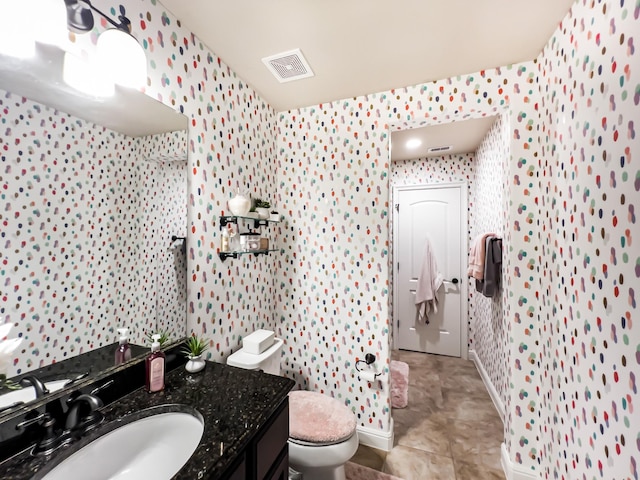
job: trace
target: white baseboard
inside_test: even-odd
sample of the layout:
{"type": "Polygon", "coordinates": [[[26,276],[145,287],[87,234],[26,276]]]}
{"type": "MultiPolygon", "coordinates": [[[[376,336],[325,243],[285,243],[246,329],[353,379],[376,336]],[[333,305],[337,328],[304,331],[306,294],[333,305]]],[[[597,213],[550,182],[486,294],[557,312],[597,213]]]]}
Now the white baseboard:
{"type": "Polygon", "coordinates": [[[540,478],[535,471],[515,465],[511,461],[505,443],[501,443],[501,463],[507,480],[537,480],[540,478]]]}
{"type": "Polygon", "coordinates": [[[499,413],[504,425],[505,413],[505,406],[497,391],[493,385],[488,374],[485,369],[480,359],[474,349],[469,349],[469,357],[474,363],[485,385],[497,411],[499,413]]]}
{"type": "Polygon", "coordinates": [[[358,426],[357,431],[360,444],[368,446],[388,452],[393,448],[394,438],[394,421],[391,417],[389,431],[385,432],[385,431],[371,429],[366,427],[358,426]]]}

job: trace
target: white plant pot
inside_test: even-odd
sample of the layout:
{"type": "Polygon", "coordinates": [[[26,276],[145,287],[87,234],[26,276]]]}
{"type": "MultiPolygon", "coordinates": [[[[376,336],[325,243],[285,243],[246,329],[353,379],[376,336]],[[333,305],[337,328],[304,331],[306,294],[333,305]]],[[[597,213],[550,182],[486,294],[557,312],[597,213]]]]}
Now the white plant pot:
{"type": "Polygon", "coordinates": [[[189,356],[187,362],[185,366],[186,371],[192,373],[196,373],[204,369],[206,364],[204,360],[201,355],[198,356],[189,356]]]}
{"type": "Polygon", "coordinates": [[[256,207],[256,212],[257,212],[260,219],[268,219],[270,215],[269,209],[267,208],[260,207],[256,207]]]}

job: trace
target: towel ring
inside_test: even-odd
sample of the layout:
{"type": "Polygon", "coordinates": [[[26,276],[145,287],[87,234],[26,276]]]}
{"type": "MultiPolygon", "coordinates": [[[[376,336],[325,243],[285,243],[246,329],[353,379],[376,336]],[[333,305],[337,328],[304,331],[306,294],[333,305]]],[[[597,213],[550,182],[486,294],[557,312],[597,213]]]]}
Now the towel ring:
{"type": "MultiPolygon", "coordinates": [[[[375,357],[373,354],[369,353],[365,355],[365,359],[356,361],[355,366],[356,370],[359,372],[363,372],[365,371],[361,369],[359,365],[360,363],[364,363],[368,366],[374,363],[375,361],[375,357]]],[[[383,374],[381,373],[374,373],[374,378],[379,376],[383,374]]]]}

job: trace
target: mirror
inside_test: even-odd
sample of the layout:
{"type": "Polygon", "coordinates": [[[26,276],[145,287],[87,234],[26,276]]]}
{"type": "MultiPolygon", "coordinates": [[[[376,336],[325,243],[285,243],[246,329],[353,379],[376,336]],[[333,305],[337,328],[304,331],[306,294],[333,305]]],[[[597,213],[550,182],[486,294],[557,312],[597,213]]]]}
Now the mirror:
{"type": "Polygon", "coordinates": [[[116,96],[102,100],[78,93],[62,82],[62,51],[56,47],[38,45],[36,56],[26,61],[0,55],[0,195],[3,205],[0,214],[2,248],[0,252],[0,322],[13,324],[9,338],[22,337],[22,343],[7,365],[0,364],[0,372],[18,381],[28,373],[43,376],[42,381],[63,380],[51,388],[65,387],[67,380],[99,374],[116,367],[114,357],[118,339],[117,328],[128,327],[134,360],[148,351],[148,334],[167,330],[171,341],[186,336],[187,126],[187,117],[140,92],[116,88],[116,96]]]}

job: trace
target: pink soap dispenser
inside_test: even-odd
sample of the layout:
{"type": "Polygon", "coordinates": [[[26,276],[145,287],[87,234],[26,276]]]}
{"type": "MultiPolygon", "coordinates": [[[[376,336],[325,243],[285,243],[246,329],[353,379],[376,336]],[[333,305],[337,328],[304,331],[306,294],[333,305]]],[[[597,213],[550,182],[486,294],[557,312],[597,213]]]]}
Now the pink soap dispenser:
{"type": "Polygon", "coordinates": [[[159,344],[160,334],[156,334],[152,336],[153,342],[151,348],[151,352],[146,359],[146,387],[148,392],[151,393],[157,392],[163,390],[165,386],[165,354],[160,349],[160,342],[159,344]]]}
{"type": "Polygon", "coordinates": [[[120,335],[119,340],[119,344],[115,353],[115,365],[119,365],[128,361],[131,359],[131,351],[129,346],[127,332],[128,334],[128,328],[117,329],[120,335]]]}

